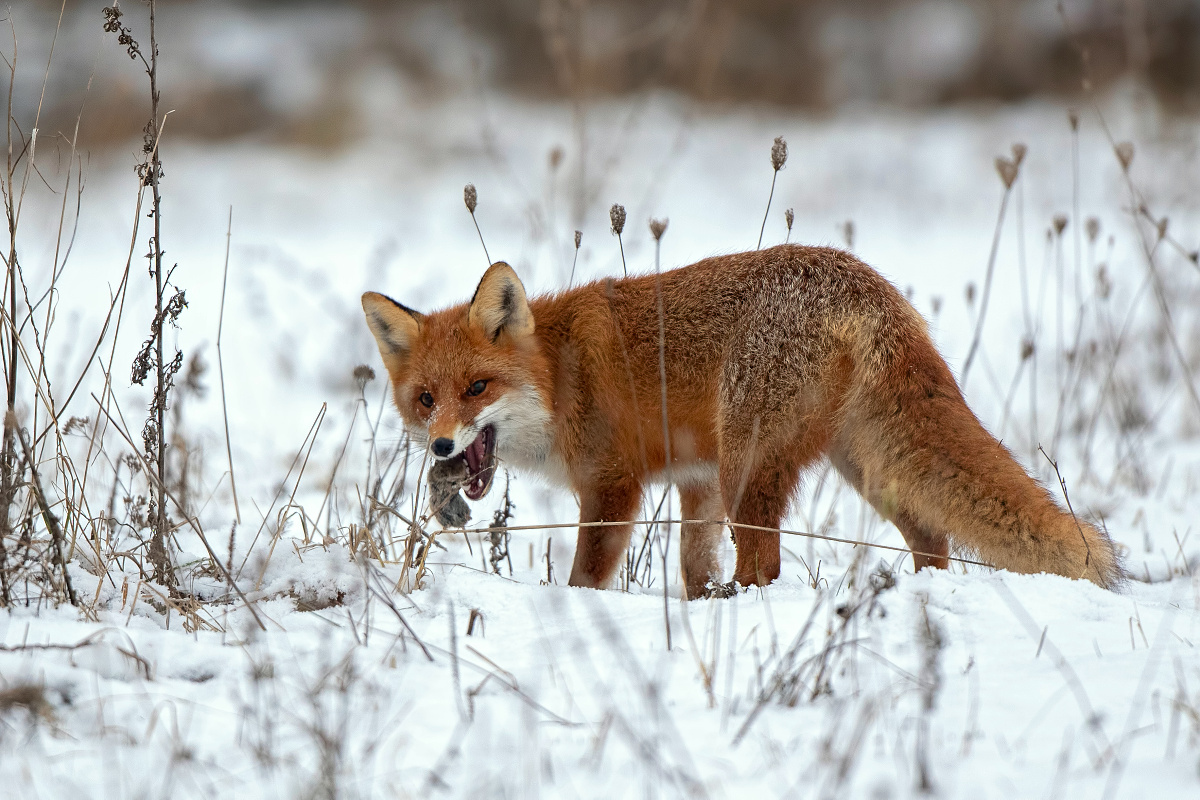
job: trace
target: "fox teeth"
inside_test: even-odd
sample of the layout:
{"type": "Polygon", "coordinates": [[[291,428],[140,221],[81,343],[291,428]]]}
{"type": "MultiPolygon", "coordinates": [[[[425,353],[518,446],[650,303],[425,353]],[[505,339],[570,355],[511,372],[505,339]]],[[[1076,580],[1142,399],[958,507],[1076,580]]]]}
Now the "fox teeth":
{"type": "Polygon", "coordinates": [[[467,497],[474,500],[480,499],[488,492],[495,469],[495,456],[494,451],[495,429],[490,425],[484,427],[473,441],[462,451],[462,458],[466,462],[468,473],[471,478],[466,490],[467,497]]]}

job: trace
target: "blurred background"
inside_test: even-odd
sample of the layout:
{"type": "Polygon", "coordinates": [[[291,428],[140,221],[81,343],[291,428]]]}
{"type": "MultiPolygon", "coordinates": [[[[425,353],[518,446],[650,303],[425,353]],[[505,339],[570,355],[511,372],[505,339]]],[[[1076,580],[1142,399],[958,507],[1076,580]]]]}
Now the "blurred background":
{"type": "MultiPolygon", "coordinates": [[[[1135,82],[1171,114],[1200,111],[1200,2],[1191,0],[821,0],[240,0],[159,3],[165,104],[178,110],[170,123],[173,135],[210,139],[250,136],[314,147],[344,146],[367,124],[351,100],[365,75],[392,72],[421,93],[440,95],[489,89],[539,99],[597,100],[664,88],[705,104],[761,103],[823,115],[854,105],[879,104],[914,109],[965,103],[1007,103],[1036,97],[1079,98],[1082,88],[1081,59],[1086,58],[1093,87],[1102,91],[1121,81],[1135,82]]],[[[135,137],[144,123],[144,93],[135,71],[115,69],[118,47],[99,46],[101,2],[67,2],[42,116],[51,126],[69,129],[88,95],[81,144],[98,147],[135,137]]],[[[50,39],[30,31],[52,32],[63,4],[55,0],[25,0],[13,10],[29,54],[40,54],[50,39]]],[[[20,91],[13,98],[28,113],[43,99],[38,91],[20,91]]],[[[17,76],[35,90],[43,76],[33,69],[17,76]]]]}

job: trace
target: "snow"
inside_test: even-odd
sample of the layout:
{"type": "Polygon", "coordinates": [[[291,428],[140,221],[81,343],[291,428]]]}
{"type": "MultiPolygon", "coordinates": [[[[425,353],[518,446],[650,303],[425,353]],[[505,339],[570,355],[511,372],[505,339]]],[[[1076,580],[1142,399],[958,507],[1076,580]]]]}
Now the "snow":
{"type": "MultiPolygon", "coordinates": [[[[227,592],[194,534],[179,532],[183,584],[207,602],[191,609],[170,603],[120,558],[99,578],[81,541],[70,574],[89,611],[35,604],[0,615],[0,688],[44,686],[44,702],[0,702],[0,779],[11,797],[676,797],[1193,797],[1200,783],[1200,547],[1195,536],[1200,424],[1159,326],[1153,299],[1137,290],[1145,275],[1122,174],[1094,111],[1081,115],[1079,216],[1101,219],[1101,240],[1080,250],[1086,296],[1066,293],[1071,333],[1078,299],[1088,339],[1132,322],[1117,376],[1144,405],[1152,424],[1126,435],[1107,409],[1090,452],[1085,445],[1104,370],[1085,373],[1055,438],[1063,360],[1055,360],[1054,294],[1041,303],[1036,408],[1024,382],[1005,411],[1024,329],[1020,259],[1033,286],[1076,268],[1074,226],[1058,241],[1044,238],[1053,213],[1073,214],[1072,140],[1065,107],[1049,102],[915,112],[851,108],[821,119],[762,107],[711,108],[656,94],[590,105],[581,122],[566,105],[489,93],[429,97],[383,68],[364,71],[356,108],[364,135],[335,153],[249,142],[164,142],[164,245],[189,300],[178,342],[210,363],[207,394],[183,400],[182,432],[203,458],[196,513],[218,558],[228,558],[253,609],[227,592]],[[843,222],[854,221],[854,251],[912,294],[952,367],[961,371],[977,312],[962,299],[968,282],[981,286],[1003,189],[992,162],[1018,140],[1030,148],[1002,234],[981,362],[966,388],[972,407],[1057,494],[1057,479],[1036,444],[1055,455],[1078,513],[1102,515],[1136,578],[1116,593],[1052,575],[1023,576],[972,568],[913,575],[909,558],[890,550],[787,536],[783,577],[767,589],[683,604],[673,563],[665,599],[657,546],[650,585],[605,592],[567,588],[576,501],[524,474],[512,474],[513,525],[559,526],[513,532],[509,565],[491,575],[483,537],[444,534],[417,589],[395,562],[404,525],[392,519],[387,564],[351,548],[365,483],[403,436],[380,379],[358,391],[350,370],[364,362],[383,374],[356,299],[368,288],[426,310],[468,298],[486,263],[460,191],[470,181],[480,189],[479,222],[492,257],[510,260],[532,293],[563,287],[570,273],[573,230],[583,230],[576,281],[621,272],[606,216],[613,201],[630,209],[624,247],[631,272],[654,268],[648,218],[670,217],[661,255],[665,267],[754,246],[770,181],[768,148],[780,133],[791,145],[767,224],[766,242],[784,239],[783,208],[796,208],[792,241],[843,245],[843,222]],[[235,474],[243,523],[229,539],[234,519],[214,350],[230,211],[231,251],[222,343],[235,474]],[[1103,260],[1115,287],[1107,306],[1092,297],[1093,271],[1103,260]],[[547,161],[555,145],[566,154],[556,172],[547,161]]],[[[79,374],[128,254],[136,186],[133,146],[93,157],[57,315],[79,335],[51,341],[53,385],[79,374]]],[[[1158,114],[1132,86],[1101,99],[1114,138],[1137,143],[1132,176],[1149,207],[1188,248],[1197,247],[1200,127],[1158,114]]],[[[898,548],[901,538],[826,472],[816,471],[786,527],[898,548]]],[[[1196,363],[1198,271],[1163,244],[1156,251],[1186,355],[1196,363]]],[[[23,220],[26,271],[40,286],[53,253],[61,197],[33,194],[23,220]]],[[[128,364],[149,317],[141,231],[115,365],[128,364]]],[[[115,392],[135,437],[147,396],[114,367],[115,392]]],[[[473,513],[486,526],[504,491],[500,479],[473,513]]],[[[415,468],[394,510],[410,515],[415,468]]],[[[95,403],[83,397],[67,413],[95,415],[95,403]]]]}
{"type": "MultiPolygon", "coordinates": [[[[1094,796],[1111,789],[1114,796],[1189,796],[1196,781],[1195,722],[1188,717],[1195,677],[1196,597],[1187,581],[1141,587],[1123,596],[1053,576],[902,574],[894,588],[821,594],[793,577],[733,599],[671,604],[672,650],[666,650],[661,597],[514,582],[450,564],[394,611],[350,580],[345,605],[300,613],[287,597],[258,603],[269,630],[260,632],[244,613],[230,608],[225,632],[165,631],[159,615],[127,611],[114,596],[98,622],[81,622],[67,608],[9,617],[5,642],[93,643],[72,651],[27,651],[0,656],[6,682],[35,681],[45,686],[53,717],[41,726],[9,717],[5,778],[28,796],[302,796],[327,781],[346,796],[424,796],[436,787],[461,796],[626,796],[643,792],[668,796],[783,795],[906,796],[914,787],[920,725],[929,780],[939,796],[1094,796]],[[922,671],[925,614],[943,645],[933,651],[933,671],[922,671]],[[829,647],[827,671],[814,700],[812,658],[829,647]],[[928,681],[937,681],[933,709],[921,710],[928,681]],[[484,614],[473,636],[464,635],[472,608],[484,614]],[[844,623],[836,608],[858,603],[865,607],[844,623]]],[[[323,567],[345,574],[346,553],[335,551],[306,570],[319,582],[323,567]]]]}

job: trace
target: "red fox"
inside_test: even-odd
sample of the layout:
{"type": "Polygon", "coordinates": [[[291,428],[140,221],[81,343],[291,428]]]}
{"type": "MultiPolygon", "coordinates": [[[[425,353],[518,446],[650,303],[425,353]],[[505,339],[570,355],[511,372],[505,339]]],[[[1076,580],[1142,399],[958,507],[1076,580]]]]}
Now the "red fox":
{"type": "MultiPolygon", "coordinates": [[[[646,484],[671,481],[680,493],[683,519],[712,522],[682,524],[680,558],[686,597],[701,597],[722,586],[717,546],[725,519],[733,531],[736,553],[733,581],[742,586],[767,584],[780,575],[779,526],[805,469],[824,456],[901,533],[913,554],[914,568],[946,567],[951,543],[999,568],[1025,573],[1050,572],[1115,588],[1124,574],[1108,535],[1065,512],[973,415],[918,313],[884,277],[852,255],[832,248],[787,245],[714,258],[660,274],[597,282],[530,300],[512,267],[499,261],[486,271],[469,303],[425,315],[375,292],[363,294],[364,312],[390,376],[395,402],[407,429],[437,459],[463,459],[470,477],[464,493],[474,501],[487,494],[498,462],[539,472],[578,494],[581,523],[633,521],[646,484]],[[660,342],[665,356],[665,393],[660,376],[660,342]]],[[[628,547],[633,525],[579,527],[570,585],[602,588],[612,580],[628,547]]]]}

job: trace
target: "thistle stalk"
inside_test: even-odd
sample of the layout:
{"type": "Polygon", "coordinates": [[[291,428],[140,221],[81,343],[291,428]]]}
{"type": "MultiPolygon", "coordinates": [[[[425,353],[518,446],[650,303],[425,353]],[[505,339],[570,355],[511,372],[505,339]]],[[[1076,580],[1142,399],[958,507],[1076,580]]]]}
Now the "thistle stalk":
{"type": "Polygon", "coordinates": [[[568,288],[572,288],[582,237],[582,233],[579,229],[574,232],[574,253],[569,281],[568,282],[568,288]]]}
{"type": "Polygon", "coordinates": [[[153,139],[149,173],[152,196],[153,230],[153,269],[156,287],[155,300],[155,317],[159,322],[156,339],[156,391],[153,412],[156,418],[157,436],[155,443],[155,466],[158,479],[154,487],[156,511],[153,521],[155,527],[150,546],[150,555],[158,582],[173,587],[174,581],[166,548],[167,520],[164,491],[166,486],[165,463],[165,442],[166,378],[164,366],[163,329],[162,325],[164,285],[162,265],[161,230],[161,195],[160,188],[161,166],[159,146],[159,103],[160,95],[157,84],[157,47],[155,29],[155,1],[150,0],[150,64],[149,75],[152,112],[151,120],[153,139]]]}
{"type": "MultiPolygon", "coordinates": [[[[672,457],[669,428],[665,358],[665,320],[660,263],[661,240],[667,228],[668,219],[650,220],[650,230],[655,241],[655,289],[658,329],[658,363],[661,397],[661,409],[665,473],[667,478],[668,492],[673,484],[672,457]]],[[[667,650],[671,650],[671,631],[667,590],[668,584],[667,561],[670,542],[670,526],[668,522],[667,529],[666,545],[660,548],[663,576],[663,608],[667,650]]],[[[672,516],[669,504],[666,516],[672,516]]]]}
{"type": "Polygon", "coordinates": [[[470,214],[485,254],[489,267],[492,263],[483,236],[475,215],[478,199],[478,195],[476,187],[472,184],[466,184],[464,187],[464,203],[470,214]]]}
{"type": "Polygon", "coordinates": [[[157,80],[156,2],[149,0],[150,47],[148,59],[132,35],[132,30],[121,22],[123,13],[118,6],[104,8],[104,31],[118,34],[118,44],[124,46],[130,58],[140,60],[150,82],[151,117],[144,129],[143,148],[145,160],[136,167],[143,189],[148,186],[152,196],[151,216],[153,220],[153,232],[147,257],[155,284],[155,310],[150,336],[143,344],[133,364],[131,381],[141,386],[153,368],[155,387],[143,433],[143,443],[156,477],[149,488],[152,500],[148,521],[151,528],[149,555],[156,581],[173,589],[175,581],[166,542],[169,526],[166,510],[166,454],[165,419],[168,395],[173,385],[173,378],[182,364],[182,354],[178,350],[170,363],[164,361],[164,328],[167,322],[174,324],[187,303],[184,293],[179,289],[164,303],[165,295],[170,285],[170,273],[164,274],[161,241],[161,181],[163,174],[159,148],[163,122],[159,115],[160,95],[157,80]]]}
{"type": "Polygon", "coordinates": [[[625,256],[623,246],[622,232],[626,221],[626,212],[625,207],[619,204],[613,204],[610,209],[610,222],[612,227],[612,231],[618,238],[623,270],[623,275],[627,277],[627,269],[625,256]]]}
{"type": "MultiPolygon", "coordinates": [[[[761,249],[762,241],[765,230],[765,225],[769,214],[778,173],[786,163],[788,152],[786,140],[781,136],[777,136],[774,141],[771,150],[771,161],[773,168],[772,181],[766,209],[761,227],[756,249],[761,249]]],[[[789,235],[791,227],[789,223],[789,235]]]]}

